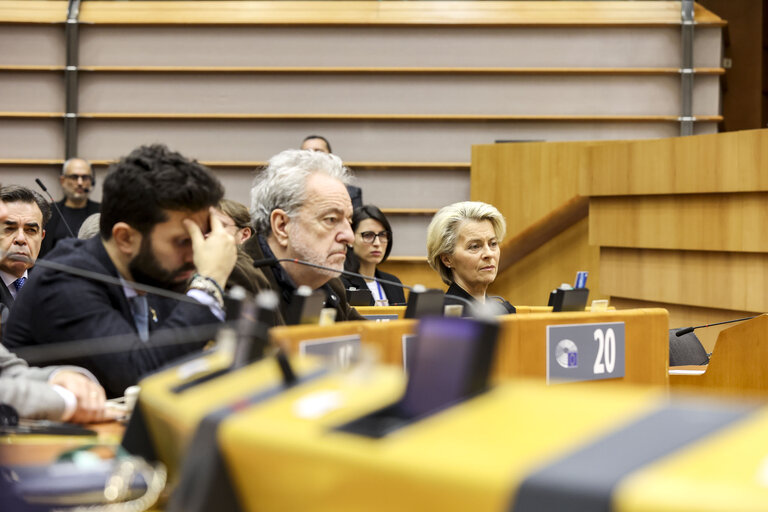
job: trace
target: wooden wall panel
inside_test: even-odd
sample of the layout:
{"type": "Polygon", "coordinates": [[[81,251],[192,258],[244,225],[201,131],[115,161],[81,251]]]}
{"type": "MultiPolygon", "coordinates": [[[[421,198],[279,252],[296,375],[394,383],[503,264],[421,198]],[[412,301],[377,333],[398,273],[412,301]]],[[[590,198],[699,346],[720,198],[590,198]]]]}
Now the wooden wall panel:
{"type": "Polygon", "coordinates": [[[634,196],[630,202],[624,197],[593,197],[590,201],[590,244],[604,246],[667,249],[751,252],[768,252],[768,233],[765,229],[765,220],[768,216],[768,192],[753,192],[755,193],[634,196]]]}
{"type": "Polygon", "coordinates": [[[0,54],[0,65],[40,65],[63,66],[65,61],[65,46],[62,42],[64,37],[64,28],[60,25],[47,24],[37,25],[14,25],[4,24],[0,30],[0,46],[3,50],[0,54]]]}
{"type": "Polygon", "coordinates": [[[626,195],[741,192],[768,190],[768,173],[764,171],[768,165],[768,130],[748,131],[648,141],[635,141],[619,142],[592,147],[585,161],[579,189],[582,195],[596,196],[607,195],[626,195]]]}
{"type": "Polygon", "coordinates": [[[518,263],[497,276],[496,280],[489,289],[489,294],[502,296],[513,304],[528,305],[546,305],[551,290],[558,287],[562,283],[568,283],[572,285],[577,271],[586,270],[590,272],[587,285],[590,290],[589,301],[608,297],[600,290],[601,275],[599,261],[599,248],[587,244],[587,235],[588,223],[585,219],[529,255],[518,263]]]}
{"type": "Polygon", "coordinates": [[[625,297],[654,302],[661,302],[740,311],[768,311],[768,253],[743,253],[625,249],[602,247],[600,251],[600,289],[605,295],[625,297]]]}
{"type": "Polygon", "coordinates": [[[580,158],[584,149],[593,143],[513,143],[473,146],[471,180],[472,200],[484,201],[494,205],[503,213],[507,221],[508,237],[515,235],[577,195],[580,158]]]}
{"type": "MultiPolygon", "coordinates": [[[[593,139],[607,139],[623,135],[649,138],[672,136],[680,129],[675,123],[631,123],[481,122],[405,122],[280,120],[268,121],[226,120],[218,121],[194,120],[116,120],[82,118],[79,122],[80,155],[88,159],[109,160],[125,154],[140,144],[163,142],[186,155],[207,161],[264,161],[283,149],[295,147],[306,134],[319,133],[325,135],[334,145],[334,152],[347,161],[412,162],[470,162],[472,144],[488,144],[496,140],[593,139]]],[[[716,125],[712,122],[710,128],[715,129],[716,125]]]]}
{"type": "Polygon", "coordinates": [[[18,72],[0,73],[0,111],[23,112],[63,112],[65,108],[64,73],[38,72],[25,72],[18,72]]]}
{"type": "MultiPolygon", "coordinates": [[[[80,111],[85,112],[240,113],[362,114],[398,114],[557,115],[678,115],[681,110],[679,93],[680,79],[677,75],[634,76],[624,75],[487,75],[453,74],[448,80],[444,74],[386,74],[252,73],[129,73],[91,72],[82,74],[80,82],[80,111]],[[306,92],[311,82],[311,93],[306,92]]],[[[694,110],[699,115],[718,115],[719,75],[705,75],[695,81],[694,110]]]]}
{"type": "Polygon", "coordinates": [[[470,175],[469,170],[461,170],[441,169],[420,171],[416,170],[395,170],[391,169],[371,170],[352,168],[357,180],[355,184],[363,188],[363,203],[376,205],[382,208],[408,208],[416,206],[420,208],[437,208],[460,201],[466,200],[470,195],[470,175]]]}
{"type": "MultiPolygon", "coordinates": [[[[444,67],[460,66],[473,67],[501,66],[506,67],[680,67],[680,53],[669,49],[680,47],[680,27],[575,28],[529,27],[506,28],[494,27],[357,27],[353,26],[327,27],[165,26],[159,27],[85,25],[81,29],[80,65],[199,66],[348,66],[381,67],[391,66],[444,67]]],[[[695,34],[695,67],[720,67],[721,28],[697,27],[695,34]]]]}
{"type": "Polygon", "coordinates": [[[16,118],[14,119],[0,119],[0,158],[5,159],[60,159],[64,152],[63,127],[63,120],[59,118],[41,119],[28,119],[16,118]]]}

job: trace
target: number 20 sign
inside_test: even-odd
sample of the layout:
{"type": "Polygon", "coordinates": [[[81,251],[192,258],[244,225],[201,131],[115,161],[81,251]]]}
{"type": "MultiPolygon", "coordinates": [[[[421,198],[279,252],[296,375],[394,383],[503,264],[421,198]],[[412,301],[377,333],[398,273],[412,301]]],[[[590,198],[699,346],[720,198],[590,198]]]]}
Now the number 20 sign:
{"type": "Polygon", "coordinates": [[[611,322],[609,323],[554,325],[547,326],[547,383],[553,383],[609,379],[623,377],[625,370],[625,322],[611,322]]]}

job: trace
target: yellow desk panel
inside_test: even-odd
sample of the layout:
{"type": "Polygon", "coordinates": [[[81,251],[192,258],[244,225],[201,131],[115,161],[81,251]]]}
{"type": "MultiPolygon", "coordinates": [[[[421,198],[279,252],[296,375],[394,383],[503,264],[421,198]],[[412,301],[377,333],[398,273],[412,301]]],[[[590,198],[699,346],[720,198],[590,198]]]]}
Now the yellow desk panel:
{"type": "Polygon", "coordinates": [[[328,429],[373,407],[350,407],[342,414],[331,414],[311,420],[295,417],[296,404],[314,390],[310,386],[227,420],[219,429],[219,441],[242,504],[246,510],[381,511],[388,510],[505,511],[515,495],[516,486],[539,466],[584,443],[588,443],[646,414],[666,399],[663,392],[614,387],[589,389],[561,386],[553,389],[524,381],[501,386],[482,396],[404,428],[379,441],[328,429]]]}

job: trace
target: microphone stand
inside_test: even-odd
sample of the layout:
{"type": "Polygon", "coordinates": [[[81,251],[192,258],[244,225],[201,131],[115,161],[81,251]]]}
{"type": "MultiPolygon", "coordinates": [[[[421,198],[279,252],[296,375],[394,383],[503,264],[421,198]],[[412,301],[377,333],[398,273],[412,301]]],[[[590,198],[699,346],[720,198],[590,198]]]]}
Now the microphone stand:
{"type": "Polygon", "coordinates": [[[71,228],[64,217],[59,207],[55,201],[52,196],[39,178],[34,179],[38,185],[49,198],[60,217],[71,237],[78,238],[73,232],[71,228]]]}
{"type": "Polygon", "coordinates": [[[750,320],[762,315],[756,315],[754,316],[724,321],[715,323],[689,327],[683,328],[675,332],[677,338],[692,332],[697,329],[726,324],[750,320]]]}

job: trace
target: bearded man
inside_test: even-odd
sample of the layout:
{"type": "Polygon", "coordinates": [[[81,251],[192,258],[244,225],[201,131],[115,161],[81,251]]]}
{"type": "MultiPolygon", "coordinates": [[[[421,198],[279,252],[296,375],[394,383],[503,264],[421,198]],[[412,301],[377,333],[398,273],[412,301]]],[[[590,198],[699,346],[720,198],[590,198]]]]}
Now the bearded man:
{"type": "MultiPolygon", "coordinates": [[[[257,175],[251,193],[251,217],[256,234],[243,245],[246,253],[255,261],[267,258],[288,258],[301,260],[340,271],[344,269],[347,247],[354,242],[354,234],[351,228],[352,204],[345,185],[350,179],[349,171],[337,156],[320,152],[304,150],[286,150],[271,158],[266,168],[257,175]]],[[[255,293],[266,288],[276,291],[280,298],[278,322],[285,323],[290,305],[299,286],[304,286],[325,292],[327,307],[337,309],[336,321],[364,319],[347,302],[344,287],[335,271],[319,269],[296,263],[286,262],[257,269],[241,268],[242,258],[230,280],[255,293]]]]}
{"type": "Polygon", "coordinates": [[[180,332],[180,328],[218,324],[224,319],[222,290],[235,263],[237,253],[234,238],[227,233],[213,212],[223,195],[223,186],[205,167],[161,145],[141,146],[112,166],[103,186],[100,236],[88,240],[66,239],[59,242],[46,260],[120,279],[120,284],[109,284],[63,271],[40,267],[15,302],[7,323],[3,328],[3,344],[30,358],[29,346],[48,351],[42,345],[94,338],[100,339],[99,345],[76,351],[73,345],[72,354],[51,359],[47,363],[69,363],[88,368],[103,385],[108,396],[119,396],[144,375],[175,359],[201,349],[210,336],[210,330],[200,329],[200,337],[180,332]],[[147,294],[130,286],[135,282],[187,294],[182,300],[147,294]]]}

